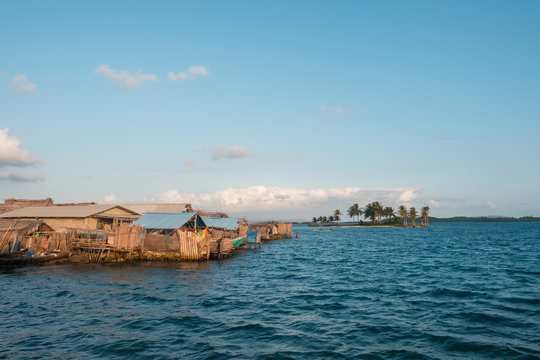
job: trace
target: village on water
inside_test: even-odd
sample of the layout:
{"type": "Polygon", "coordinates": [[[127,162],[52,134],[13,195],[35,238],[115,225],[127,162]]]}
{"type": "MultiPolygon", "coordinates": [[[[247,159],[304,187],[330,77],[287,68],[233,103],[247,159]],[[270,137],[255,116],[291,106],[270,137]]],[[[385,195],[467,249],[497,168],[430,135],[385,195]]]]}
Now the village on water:
{"type": "Polygon", "coordinates": [[[230,217],[225,213],[194,210],[190,204],[129,204],[105,205],[93,203],[71,203],[57,204],[50,198],[42,200],[7,199],[0,206],[0,266],[10,266],[72,262],[111,262],[116,263],[136,261],[180,261],[218,259],[226,257],[236,250],[243,248],[260,248],[262,242],[293,237],[292,223],[274,222],[264,222],[250,223],[245,219],[230,217]]]}
{"type": "MultiPolygon", "coordinates": [[[[224,213],[193,209],[192,205],[187,203],[171,204],[97,204],[93,202],[81,203],[54,203],[53,199],[47,198],[42,200],[7,199],[0,206],[0,266],[17,266],[71,262],[80,263],[151,261],[194,261],[227,258],[232,252],[240,249],[259,248],[266,241],[299,237],[293,230],[293,224],[289,222],[249,222],[245,218],[231,217],[224,213]]],[[[309,225],[314,227],[369,226],[428,226],[428,206],[422,208],[420,225],[414,224],[417,213],[414,207],[408,210],[402,205],[399,210],[400,219],[394,214],[394,210],[375,201],[367,204],[363,208],[355,203],[346,211],[351,219],[357,218],[357,222],[339,223],[342,215],[338,209],[329,217],[314,217],[309,225]],[[361,215],[372,222],[366,224],[359,219],[361,215]],[[410,216],[412,223],[407,223],[410,216]]],[[[334,231],[331,229],[314,229],[314,231],[334,231]]]]}

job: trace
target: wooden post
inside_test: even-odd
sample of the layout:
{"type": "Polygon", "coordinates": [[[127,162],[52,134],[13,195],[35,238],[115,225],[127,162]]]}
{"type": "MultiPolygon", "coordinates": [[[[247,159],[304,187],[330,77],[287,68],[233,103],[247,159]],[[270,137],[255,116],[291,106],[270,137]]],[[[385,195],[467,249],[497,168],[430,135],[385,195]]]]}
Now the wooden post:
{"type": "MultiPolygon", "coordinates": [[[[16,223],[12,224],[11,225],[6,232],[3,237],[1,241],[0,242],[0,252],[4,248],[6,240],[10,231],[13,227],[15,224],[16,223]]],[[[9,245],[8,247],[8,253],[9,251],[9,245]]]]}
{"type": "Polygon", "coordinates": [[[113,232],[115,235],[115,240],[114,242],[115,248],[118,248],[119,241],[118,236],[119,238],[119,227],[118,220],[119,219],[115,218],[113,220],[113,228],[114,228],[113,232]]]}
{"type": "Polygon", "coordinates": [[[182,253],[181,248],[182,247],[179,231],[179,229],[176,229],[175,233],[178,239],[179,249],[180,257],[182,253]]]}

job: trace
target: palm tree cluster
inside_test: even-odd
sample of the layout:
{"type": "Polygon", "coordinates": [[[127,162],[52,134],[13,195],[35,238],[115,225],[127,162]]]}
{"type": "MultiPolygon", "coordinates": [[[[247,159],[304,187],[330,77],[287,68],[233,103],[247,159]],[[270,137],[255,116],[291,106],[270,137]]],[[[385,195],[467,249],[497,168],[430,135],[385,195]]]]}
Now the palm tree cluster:
{"type": "MultiPolygon", "coordinates": [[[[415,222],[418,215],[416,208],[412,206],[409,210],[402,204],[399,208],[400,215],[403,221],[403,226],[408,226],[408,219],[411,218],[411,225],[416,226],[415,222]]],[[[430,210],[429,206],[425,206],[421,208],[421,224],[424,226],[428,226],[429,209],[430,210]]]]}
{"type": "MultiPolygon", "coordinates": [[[[391,206],[383,206],[378,200],[367,204],[363,207],[359,207],[358,203],[353,204],[347,211],[348,216],[353,220],[356,218],[359,223],[361,215],[365,219],[369,219],[373,224],[377,223],[382,224],[384,217],[384,222],[388,224],[395,223],[398,221],[394,210],[391,206]]],[[[398,210],[404,226],[409,226],[408,220],[410,217],[413,226],[416,226],[415,220],[416,221],[418,214],[415,206],[408,209],[403,205],[401,205],[398,210]]],[[[333,215],[328,217],[324,216],[315,217],[311,218],[313,223],[320,223],[339,222],[342,214],[341,214],[340,210],[335,210],[333,215]]],[[[427,226],[430,207],[424,206],[421,210],[421,215],[422,225],[427,226]]]]}
{"type": "Polygon", "coordinates": [[[334,222],[338,223],[340,219],[342,214],[341,214],[340,210],[335,210],[333,215],[332,215],[328,217],[324,216],[314,217],[312,219],[312,223],[325,223],[334,222]]]}
{"type": "Polygon", "coordinates": [[[365,205],[363,211],[364,218],[367,219],[369,218],[374,224],[377,219],[378,224],[382,224],[382,217],[386,218],[386,222],[389,223],[394,222],[396,218],[393,207],[387,206],[383,206],[379,201],[375,201],[365,205]]]}

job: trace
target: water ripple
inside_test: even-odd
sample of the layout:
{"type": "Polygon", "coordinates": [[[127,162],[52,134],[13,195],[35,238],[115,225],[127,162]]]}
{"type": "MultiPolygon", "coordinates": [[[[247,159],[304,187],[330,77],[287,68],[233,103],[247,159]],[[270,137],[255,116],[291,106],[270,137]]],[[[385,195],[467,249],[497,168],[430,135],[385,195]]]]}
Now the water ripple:
{"type": "Polygon", "coordinates": [[[229,359],[233,358],[274,359],[534,359],[540,356],[540,224],[436,224],[427,229],[337,229],[332,233],[315,233],[305,226],[297,227],[301,238],[266,243],[260,251],[244,252],[229,260],[211,263],[108,265],[66,265],[1,271],[0,321],[0,359],[66,358],[161,359],[229,359]]]}

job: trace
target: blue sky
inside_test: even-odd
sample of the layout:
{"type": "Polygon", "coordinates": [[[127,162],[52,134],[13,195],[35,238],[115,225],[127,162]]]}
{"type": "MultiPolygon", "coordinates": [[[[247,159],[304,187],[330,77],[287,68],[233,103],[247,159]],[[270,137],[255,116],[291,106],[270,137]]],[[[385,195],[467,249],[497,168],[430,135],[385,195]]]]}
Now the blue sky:
{"type": "Polygon", "coordinates": [[[377,199],[389,205],[430,206],[433,216],[476,215],[540,216],[540,3],[536,1],[355,1],[107,2],[1,2],[0,8],[0,199],[53,197],[56,201],[139,202],[192,202],[195,207],[223,211],[254,218],[309,218],[377,199]]]}

